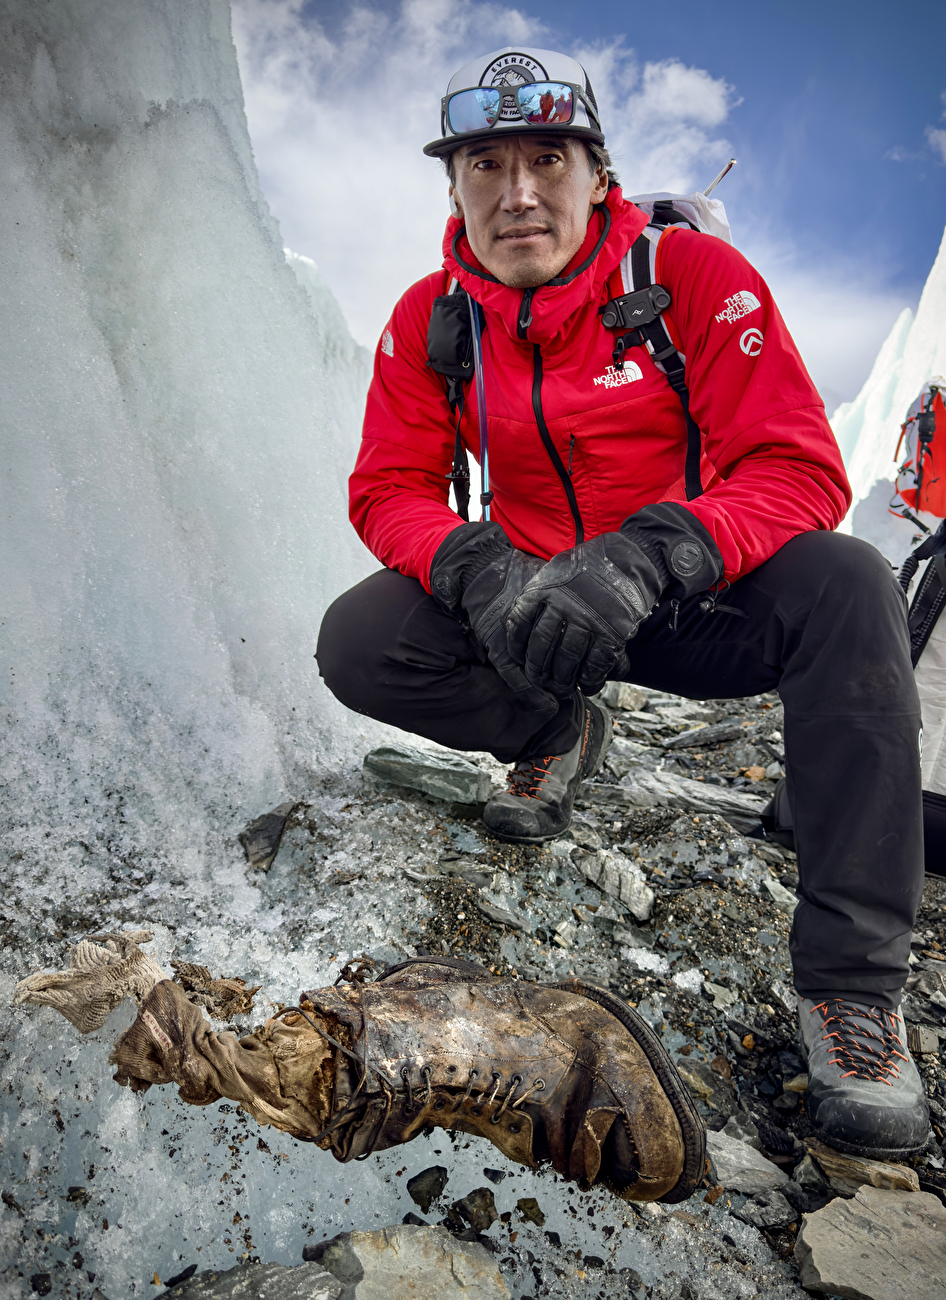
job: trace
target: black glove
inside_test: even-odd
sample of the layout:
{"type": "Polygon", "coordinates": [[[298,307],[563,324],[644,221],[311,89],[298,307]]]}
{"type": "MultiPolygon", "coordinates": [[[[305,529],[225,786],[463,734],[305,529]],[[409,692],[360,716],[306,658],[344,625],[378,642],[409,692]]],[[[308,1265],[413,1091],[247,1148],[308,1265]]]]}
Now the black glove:
{"type": "Polygon", "coordinates": [[[435,554],[430,569],[431,591],[437,602],[461,619],[505,682],[520,694],[537,715],[552,715],[559,707],[559,701],[547,692],[531,685],[508,651],[505,621],[513,602],[529,581],[546,566],[543,560],[514,548],[499,524],[474,522],[461,525],[446,537],[435,554]]]}
{"type": "Polygon", "coordinates": [[[625,521],[618,532],[605,533],[553,558],[523,589],[506,621],[509,651],[531,683],[565,697],[578,686],[585,694],[596,694],[610,677],[620,677],[629,667],[624,647],[662,594],[669,589],[684,597],[710,587],[723,573],[723,560],[709,532],[687,509],[673,503],[648,506],[625,521]]]}

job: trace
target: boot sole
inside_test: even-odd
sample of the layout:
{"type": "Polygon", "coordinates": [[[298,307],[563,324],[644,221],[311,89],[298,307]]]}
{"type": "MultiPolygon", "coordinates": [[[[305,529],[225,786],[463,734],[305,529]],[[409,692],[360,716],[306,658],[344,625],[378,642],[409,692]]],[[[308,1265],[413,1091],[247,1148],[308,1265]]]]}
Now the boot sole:
{"type": "Polygon", "coordinates": [[[888,1148],[872,1146],[847,1142],[837,1138],[825,1131],[821,1131],[813,1126],[811,1135],[829,1147],[844,1153],[869,1159],[901,1162],[921,1154],[926,1150],[933,1135],[931,1129],[923,1145],[910,1148],[894,1147],[888,1148]]]}
{"type": "Polygon", "coordinates": [[[679,1123],[684,1144],[684,1165],[682,1174],[674,1188],[659,1199],[662,1203],[674,1204],[688,1199],[702,1182],[706,1168],[706,1128],[691,1097],[661,1041],[644,1019],[625,1003],[609,993],[574,979],[546,986],[575,993],[597,1003],[617,1019],[628,1031],[644,1053],[671,1105],[679,1123]]]}
{"type": "Polygon", "coordinates": [[[419,956],[414,958],[410,958],[386,968],[373,983],[383,982],[387,978],[409,967],[420,964],[445,966],[458,971],[462,973],[489,979],[496,978],[490,971],[481,965],[464,959],[454,958],[443,956],[419,956]]]}

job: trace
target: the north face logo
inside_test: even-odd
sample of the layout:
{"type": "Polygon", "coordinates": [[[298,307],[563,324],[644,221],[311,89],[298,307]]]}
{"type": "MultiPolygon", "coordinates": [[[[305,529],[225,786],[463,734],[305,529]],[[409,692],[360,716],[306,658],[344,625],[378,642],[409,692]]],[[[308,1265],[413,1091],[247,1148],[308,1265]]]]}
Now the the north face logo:
{"type": "Polygon", "coordinates": [[[625,361],[623,369],[619,371],[612,365],[608,366],[604,374],[594,377],[594,386],[602,385],[608,388],[612,388],[631,383],[642,378],[642,372],[639,366],[634,361],[625,361]]]}
{"type": "Polygon", "coordinates": [[[385,329],[381,339],[381,351],[389,357],[393,358],[394,354],[394,342],[392,334],[389,329],[385,329]]]}
{"type": "Polygon", "coordinates": [[[760,308],[761,304],[755,295],[749,291],[740,291],[726,299],[723,311],[715,316],[716,322],[724,322],[733,323],[760,308]]]}

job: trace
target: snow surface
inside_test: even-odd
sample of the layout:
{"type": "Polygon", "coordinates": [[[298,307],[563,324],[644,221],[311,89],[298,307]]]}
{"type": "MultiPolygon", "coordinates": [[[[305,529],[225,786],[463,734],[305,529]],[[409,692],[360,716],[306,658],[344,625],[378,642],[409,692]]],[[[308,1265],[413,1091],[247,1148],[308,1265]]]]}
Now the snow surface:
{"type": "MultiPolygon", "coordinates": [[[[918,532],[914,525],[889,515],[887,507],[892,495],[896,467],[894,456],[902,422],[922,386],[936,374],[946,373],[946,233],[921,296],[915,317],[908,308],[901,313],[879,352],[867,381],[853,402],[843,404],[833,413],[831,424],[845,460],[853,492],[853,505],[841,529],[871,542],[897,567],[908,553],[918,532]]],[[[935,528],[936,522],[924,516],[924,521],[935,528]]]]}

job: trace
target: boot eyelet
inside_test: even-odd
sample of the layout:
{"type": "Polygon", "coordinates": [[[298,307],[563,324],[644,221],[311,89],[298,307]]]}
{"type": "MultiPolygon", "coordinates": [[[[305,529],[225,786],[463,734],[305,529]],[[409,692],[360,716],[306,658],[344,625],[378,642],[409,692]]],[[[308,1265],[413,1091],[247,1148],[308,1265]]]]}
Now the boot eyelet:
{"type": "Polygon", "coordinates": [[[509,1131],[512,1133],[516,1133],[520,1132],[522,1126],[517,1123],[509,1124],[509,1131]]]}
{"type": "Polygon", "coordinates": [[[523,1076],[519,1074],[514,1074],[512,1077],[512,1084],[517,1086],[523,1082],[523,1076]]]}
{"type": "Polygon", "coordinates": [[[457,1066],[451,1064],[446,1067],[446,1072],[450,1074],[455,1074],[457,1071],[457,1066]]]}
{"type": "Polygon", "coordinates": [[[473,1107],[470,1113],[477,1116],[482,1115],[482,1107],[473,1107]]]}
{"type": "Polygon", "coordinates": [[[434,1104],[433,1109],[436,1111],[442,1111],[445,1106],[445,1102],[439,1098],[434,1104]]]}

